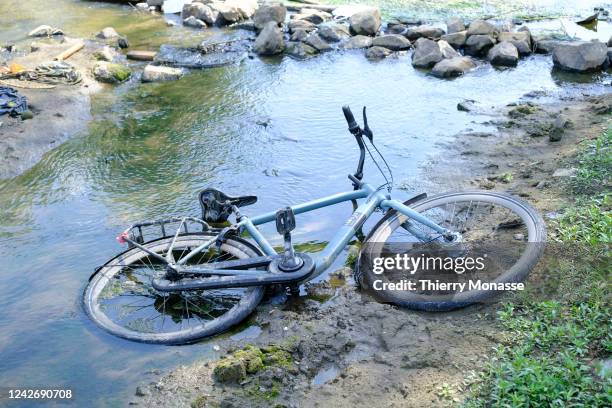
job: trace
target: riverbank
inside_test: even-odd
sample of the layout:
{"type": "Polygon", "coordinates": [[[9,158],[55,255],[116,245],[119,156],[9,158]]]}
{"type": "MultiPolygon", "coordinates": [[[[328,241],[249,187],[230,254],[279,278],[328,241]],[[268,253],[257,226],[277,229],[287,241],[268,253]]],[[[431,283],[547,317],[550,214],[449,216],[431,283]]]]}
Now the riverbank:
{"type": "MultiPolygon", "coordinates": [[[[85,130],[91,118],[91,96],[101,90],[100,84],[93,79],[91,72],[94,62],[95,47],[90,43],[74,55],[67,61],[80,73],[81,82],[74,85],[49,85],[39,82],[35,83],[12,80],[0,83],[0,86],[12,86],[26,98],[33,117],[24,121],[20,116],[12,117],[5,115],[0,117],[0,179],[15,177],[28,169],[38,162],[46,152],[58,146],[71,137],[85,130]]],[[[17,52],[15,57],[9,63],[32,68],[51,61],[62,52],[77,44],[83,43],[82,39],[63,37],[60,39],[31,40],[36,43],[34,51],[26,53],[17,52]]]]}
{"type": "MultiPolygon", "coordinates": [[[[270,406],[301,407],[335,406],[342,407],[365,406],[446,406],[459,404],[472,395],[468,389],[477,381],[484,396],[468,403],[486,405],[488,384],[477,374],[486,369],[491,374],[496,363],[489,363],[493,348],[511,344],[521,334],[498,322],[498,314],[508,311],[507,302],[517,299],[509,295],[505,302],[473,306],[450,313],[419,313],[369,301],[361,296],[351,278],[351,268],[343,268],[331,275],[330,279],[307,288],[308,296],[279,305],[268,304],[260,307],[249,322],[254,336],[236,340],[224,336],[213,340],[220,355],[228,354],[220,360],[207,360],[175,369],[151,384],[140,384],[130,403],[139,405],[210,407],[270,406]],[[262,365],[249,369],[249,361],[262,358],[262,365]],[[269,358],[271,351],[282,351],[283,359],[269,358]]],[[[596,139],[609,128],[612,109],[612,93],[601,95],[576,97],[540,104],[530,95],[498,112],[487,111],[498,130],[490,133],[467,132],[457,135],[446,159],[433,162],[430,170],[435,182],[457,189],[471,187],[507,191],[525,198],[545,216],[551,243],[545,256],[528,280],[529,294],[537,293],[545,300],[565,299],[567,284],[551,291],[544,290],[555,281],[554,260],[563,249],[553,243],[559,232],[558,217],[574,202],[566,187],[575,175],[575,158],[588,142],[596,139]],[[454,169],[463,169],[450,186],[448,178],[439,177],[454,169]]],[[[467,110],[488,110],[473,102],[467,110]]],[[[600,194],[610,187],[603,183],[600,194]]],[[[581,392],[590,392],[588,388],[580,388],[581,392]]],[[[496,381],[489,373],[488,381],[496,381]]]]}

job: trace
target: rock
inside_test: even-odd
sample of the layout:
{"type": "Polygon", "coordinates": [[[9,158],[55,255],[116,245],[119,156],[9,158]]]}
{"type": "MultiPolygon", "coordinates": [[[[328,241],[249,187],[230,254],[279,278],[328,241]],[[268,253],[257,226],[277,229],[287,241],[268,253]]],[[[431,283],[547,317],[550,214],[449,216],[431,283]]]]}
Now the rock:
{"type": "Polygon", "coordinates": [[[411,43],[404,37],[400,35],[394,34],[382,35],[384,36],[375,37],[372,42],[372,45],[382,47],[389,49],[393,51],[405,50],[411,48],[411,43]]]}
{"type": "Polygon", "coordinates": [[[34,115],[32,111],[28,109],[24,111],[20,114],[21,120],[29,120],[34,118],[34,115]]]}
{"type": "Polygon", "coordinates": [[[567,128],[571,127],[571,121],[565,117],[559,114],[555,120],[552,125],[551,130],[549,134],[549,141],[554,142],[560,141],[562,138],[564,133],[567,128]]]}
{"type": "Polygon", "coordinates": [[[266,23],[273,21],[280,25],[286,20],[287,10],[285,6],[279,3],[267,3],[269,4],[264,4],[258,8],[253,16],[253,21],[257,30],[262,30],[266,23]]]}
{"type": "Polygon", "coordinates": [[[214,11],[218,13],[217,25],[223,25],[232,24],[241,21],[243,18],[241,13],[238,8],[233,5],[229,2],[214,2],[209,4],[210,8],[214,11]]]}
{"type": "Polygon", "coordinates": [[[371,60],[378,60],[383,59],[392,54],[392,51],[388,49],[383,47],[374,46],[367,49],[365,54],[366,58],[370,59],[371,60]]]}
{"type": "Polygon", "coordinates": [[[117,44],[119,48],[124,49],[129,48],[129,42],[127,38],[125,37],[119,37],[117,40],[117,44]]]}
{"type": "Polygon", "coordinates": [[[435,41],[425,38],[419,38],[415,43],[415,50],[412,56],[412,66],[419,68],[430,68],[443,59],[444,57],[438,45],[435,41]]]}
{"type": "Polygon", "coordinates": [[[111,39],[119,37],[119,35],[115,29],[111,27],[106,27],[96,35],[97,38],[106,39],[111,39]]]}
{"type": "Polygon", "coordinates": [[[372,7],[359,12],[352,15],[349,20],[351,33],[355,35],[365,35],[372,36],[377,33],[381,25],[381,17],[379,9],[376,7],[372,7]]]}
{"type": "Polygon", "coordinates": [[[461,57],[461,54],[460,54],[447,42],[443,40],[439,40],[437,44],[441,51],[444,58],[449,59],[459,57],[461,57]]]}
{"type": "MultiPolygon", "coordinates": [[[[136,396],[143,397],[148,395],[149,394],[146,388],[141,386],[137,386],[135,393],[136,396]]],[[[144,4],[148,7],[148,5],[144,4]]]]}
{"type": "Polygon", "coordinates": [[[350,37],[349,28],[341,24],[335,23],[325,23],[320,25],[317,33],[320,37],[326,41],[331,42],[338,42],[345,38],[350,37]]]}
{"type": "Polygon", "coordinates": [[[297,29],[292,33],[290,37],[291,41],[305,41],[309,34],[308,32],[302,29],[297,29]]]}
{"type": "Polygon", "coordinates": [[[149,6],[146,2],[142,3],[143,2],[139,3],[138,3],[135,5],[136,9],[140,10],[141,11],[148,11],[149,7],[149,6]]]}
{"type": "Polygon", "coordinates": [[[97,60],[109,62],[113,60],[116,54],[114,50],[108,46],[104,46],[104,47],[94,53],[94,56],[97,60]]]}
{"type": "Polygon", "coordinates": [[[204,28],[206,27],[206,23],[202,20],[198,19],[194,16],[189,16],[189,17],[183,20],[183,25],[194,28],[204,28]]]}
{"type": "Polygon", "coordinates": [[[438,39],[445,34],[444,30],[440,28],[428,25],[422,25],[417,27],[409,29],[405,34],[406,38],[412,41],[414,41],[420,38],[438,39]]]}
{"type": "Polygon", "coordinates": [[[309,35],[304,42],[312,47],[316,49],[320,52],[323,52],[331,50],[333,48],[316,33],[311,33],[309,35]]]}
{"type": "MultiPolygon", "coordinates": [[[[460,76],[476,66],[470,57],[456,57],[449,59],[444,59],[434,65],[431,74],[439,78],[448,78],[460,76]]],[[[458,109],[461,110],[459,103],[458,105],[458,109]]]]}
{"type": "Polygon", "coordinates": [[[457,17],[451,17],[446,21],[447,29],[447,33],[451,34],[463,31],[466,29],[464,21],[461,18],[457,17]]]}
{"type": "Polygon", "coordinates": [[[373,41],[371,37],[362,35],[357,35],[350,38],[343,46],[343,48],[348,49],[355,49],[368,48],[372,46],[373,41]]]}
{"type": "Polygon", "coordinates": [[[488,51],[492,48],[495,43],[495,39],[488,35],[472,35],[467,38],[465,46],[465,55],[476,56],[486,55],[488,51]]]}
{"type": "Polygon", "coordinates": [[[293,19],[288,22],[287,27],[290,33],[293,33],[294,31],[299,29],[304,31],[309,32],[316,30],[316,25],[308,21],[304,20],[297,20],[293,19]]]}
{"type": "Polygon", "coordinates": [[[302,9],[300,13],[292,16],[293,19],[298,20],[302,20],[307,21],[314,24],[320,24],[326,21],[331,20],[332,16],[331,14],[323,11],[312,9],[302,9]]]}
{"type": "MultiPolygon", "coordinates": [[[[241,43],[235,43],[228,49],[224,49],[220,52],[203,52],[198,49],[177,47],[165,44],[161,46],[155,58],[155,62],[162,65],[198,69],[223,66],[235,63],[241,61],[246,55],[246,49],[242,49],[241,43]]],[[[208,48],[210,45],[201,46],[202,49],[208,48]]]]}
{"type": "Polygon", "coordinates": [[[560,44],[553,49],[553,62],[556,67],[564,70],[576,72],[589,72],[601,69],[607,62],[607,53],[608,49],[606,44],[598,41],[593,41],[589,42],[573,43],[560,44]]]}
{"type": "Polygon", "coordinates": [[[213,378],[218,382],[222,383],[226,383],[239,382],[245,379],[247,374],[246,370],[246,366],[243,361],[232,359],[227,359],[219,361],[215,367],[213,371],[213,378]]]}
{"type": "Polygon", "coordinates": [[[469,112],[475,109],[477,104],[477,101],[470,99],[464,99],[464,100],[458,103],[457,105],[457,109],[458,111],[469,112]]]}
{"type": "Polygon", "coordinates": [[[162,66],[147,65],[143,72],[142,78],[142,82],[158,82],[178,80],[182,77],[184,73],[182,69],[162,66]]]}
{"type": "Polygon", "coordinates": [[[475,20],[471,22],[467,31],[467,36],[469,37],[475,35],[486,35],[495,37],[497,35],[498,31],[497,27],[492,24],[487,22],[483,20],[475,20]]]}
{"type": "Polygon", "coordinates": [[[64,34],[62,30],[58,28],[52,27],[48,25],[41,25],[39,26],[28,33],[28,36],[33,37],[45,37],[57,35],[62,35],[64,34]]]}
{"type": "Polygon", "coordinates": [[[556,46],[563,43],[563,42],[556,40],[540,40],[535,42],[535,51],[536,53],[547,54],[551,54],[556,46]]]}
{"type": "Polygon", "coordinates": [[[219,11],[212,8],[208,5],[201,3],[197,3],[185,4],[181,13],[181,18],[185,20],[191,17],[193,17],[198,20],[202,21],[208,25],[214,25],[218,23],[219,15],[219,11]]]}
{"type": "Polygon", "coordinates": [[[532,51],[532,45],[530,33],[526,31],[523,31],[514,33],[508,32],[500,32],[497,39],[500,43],[506,41],[512,43],[516,47],[519,54],[522,55],[529,55],[532,51]]]}
{"type": "Polygon", "coordinates": [[[462,31],[458,32],[441,36],[441,40],[443,40],[450,44],[453,48],[458,49],[462,48],[465,45],[467,37],[467,31],[462,31]]]}
{"type": "Polygon", "coordinates": [[[226,0],[226,4],[236,9],[239,13],[242,19],[248,19],[254,16],[255,13],[259,6],[258,1],[256,0],[226,0]]]}
{"type": "Polygon", "coordinates": [[[157,56],[157,52],[151,51],[138,50],[134,50],[127,53],[126,57],[131,60],[142,61],[154,61],[156,54],[157,56]]]}
{"type": "Polygon", "coordinates": [[[488,53],[488,58],[492,65],[499,66],[516,66],[518,62],[519,56],[518,50],[510,41],[504,41],[499,43],[492,47],[488,53]]]}
{"type": "Polygon", "coordinates": [[[284,43],[283,34],[275,21],[271,21],[266,24],[256,39],[253,48],[256,53],[262,55],[275,55],[283,52],[284,48],[284,43]]]}
{"type": "Polygon", "coordinates": [[[577,174],[577,169],[575,168],[568,168],[562,169],[564,168],[558,168],[560,169],[556,169],[552,175],[552,177],[573,177],[577,174]]]}
{"type": "Polygon", "coordinates": [[[311,46],[302,42],[291,41],[286,43],[285,53],[294,58],[299,59],[306,59],[317,54],[318,50],[311,46]]]}
{"type": "Polygon", "coordinates": [[[407,31],[408,27],[402,24],[397,24],[387,23],[387,26],[386,33],[393,34],[403,34],[407,31]]]}
{"type": "Polygon", "coordinates": [[[109,83],[119,83],[124,81],[130,78],[131,72],[129,68],[123,65],[119,64],[112,63],[104,61],[100,61],[95,64],[93,68],[93,74],[95,79],[100,82],[109,83]]]}

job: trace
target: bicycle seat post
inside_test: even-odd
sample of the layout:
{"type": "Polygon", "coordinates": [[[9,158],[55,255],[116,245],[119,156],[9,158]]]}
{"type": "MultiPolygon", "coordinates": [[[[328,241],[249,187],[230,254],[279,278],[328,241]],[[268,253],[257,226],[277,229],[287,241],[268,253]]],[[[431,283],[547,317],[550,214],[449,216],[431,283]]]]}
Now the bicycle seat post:
{"type": "Polygon", "coordinates": [[[276,224],[277,232],[284,237],[284,253],[278,265],[281,270],[288,272],[294,271],[300,268],[303,264],[303,260],[295,254],[291,239],[291,232],[295,227],[295,216],[291,207],[287,207],[276,212],[276,224]]]}

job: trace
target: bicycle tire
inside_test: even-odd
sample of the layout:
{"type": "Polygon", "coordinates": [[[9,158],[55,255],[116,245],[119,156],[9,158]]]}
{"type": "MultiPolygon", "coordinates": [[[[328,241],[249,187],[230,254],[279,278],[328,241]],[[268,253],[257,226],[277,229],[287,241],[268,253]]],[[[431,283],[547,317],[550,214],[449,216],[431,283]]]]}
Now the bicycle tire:
{"type": "MultiPolygon", "coordinates": [[[[113,322],[101,311],[97,301],[99,295],[111,278],[120,272],[119,268],[142,255],[143,251],[138,248],[133,248],[119,254],[108,261],[91,277],[83,296],[83,302],[86,313],[94,323],[108,332],[119,337],[138,342],[173,345],[191,343],[224,332],[245,319],[259,304],[264,294],[265,288],[261,286],[246,288],[244,293],[239,302],[221,316],[202,325],[188,329],[175,332],[163,333],[144,333],[130,330],[113,322]]],[[[230,237],[222,244],[221,249],[237,257],[247,258],[262,255],[261,251],[249,242],[239,237],[230,237]]],[[[184,234],[178,236],[177,244],[196,246],[209,239],[216,234],[204,233],[184,234]]],[[[142,244],[151,250],[160,250],[168,244],[173,237],[165,237],[142,244]]]]}
{"type": "MultiPolygon", "coordinates": [[[[536,245],[528,245],[528,249],[515,264],[494,282],[499,283],[511,283],[522,282],[536,265],[543,253],[546,240],[546,230],[544,221],[537,211],[524,201],[509,194],[492,191],[466,191],[445,193],[430,197],[411,204],[411,208],[419,213],[458,198],[470,199],[477,199],[485,202],[489,200],[496,203],[504,203],[511,209],[516,209],[529,231],[529,241],[536,245]]],[[[451,300],[438,300],[434,297],[429,300],[423,300],[424,296],[408,292],[381,290],[378,294],[387,302],[403,307],[415,310],[430,311],[446,311],[468,306],[475,303],[481,302],[495,296],[493,291],[469,291],[460,293],[451,300]]],[[[390,228],[391,223],[401,223],[399,217],[406,217],[391,209],[372,229],[366,238],[365,243],[377,242],[381,229],[390,228]]],[[[363,287],[373,283],[371,274],[362,272],[358,261],[356,269],[356,279],[363,287]]]]}

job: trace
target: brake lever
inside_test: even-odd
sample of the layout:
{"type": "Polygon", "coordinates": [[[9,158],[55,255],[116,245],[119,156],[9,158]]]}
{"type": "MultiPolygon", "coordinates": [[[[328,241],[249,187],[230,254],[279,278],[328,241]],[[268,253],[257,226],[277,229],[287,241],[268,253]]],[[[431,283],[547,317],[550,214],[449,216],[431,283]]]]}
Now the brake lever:
{"type": "Polygon", "coordinates": [[[363,117],[364,127],[362,131],[363,134],[368,138],[371,143],[373,143],[373,133],[369,127],[368,124],[366,112],[366,108],[364,105],[363,110],[363,117]]]}

